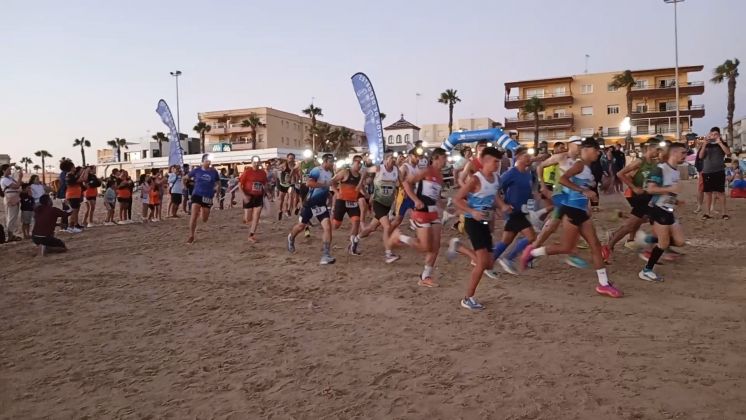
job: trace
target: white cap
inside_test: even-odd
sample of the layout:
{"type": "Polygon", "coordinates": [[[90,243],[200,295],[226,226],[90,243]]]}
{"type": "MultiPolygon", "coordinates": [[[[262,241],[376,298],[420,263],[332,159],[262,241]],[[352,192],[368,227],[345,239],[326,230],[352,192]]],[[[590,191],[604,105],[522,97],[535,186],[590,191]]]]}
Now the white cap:
{"type": "Polygon", "coordinates": [[[582,142],[583,139],[579,136],[571,136],[568,141],[570,143],[578,143],[582,142]]]}

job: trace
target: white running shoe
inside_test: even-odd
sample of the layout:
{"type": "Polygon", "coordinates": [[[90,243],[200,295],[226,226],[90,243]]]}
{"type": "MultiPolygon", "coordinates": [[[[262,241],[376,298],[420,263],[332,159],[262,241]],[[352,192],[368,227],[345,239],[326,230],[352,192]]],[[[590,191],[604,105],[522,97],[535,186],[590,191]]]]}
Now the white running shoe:
{"type": "Polygon", "coordinates": [[[334,264],[336,260],[332,256],[328,255],[322,255],[321,259],[320,260],[320,265],[323,265],[334,264]]]}
{"type": "Polygon", "coordinates": [[[501,267],[505,272],[513,275],[517,275],[519,274],[514,265],[512,261],[507,260],[507,259],[500,258],[497,260],[501,267]]]}
{"type": "Polygon", "coordinates": [[[499,274],[493,269],[488,269],[490,270],[484,270],[484,272],[483,273],[488,277],[495,280],[499,278],[499,274]]]}
{"type": "Polygon", "coordinates": [[[86,228],[92,228],[96,226],[97,225],[95,225],[92,223],[88,223],[86,226],[86,228]]]}
{"type": "Polygon", "coordinates": [[[648,268],[643,268],[643,270],[639,272],[638,276],[640,279],[652,282],[662,282],[663,278],[659,276],[651,270],[647,269],[648,268]]]}
{"type": "Polygon", "coordinates": [[[449,240],[449,245],[448,247],[446,256],[448,261],[453,261],[457,256],[458,255],[457,248],[459,244],[459,238],[453,238],[449,240]]]}
{"type": "Polygon", "coordinates": [[[385,263],[390,264],[400,259],[400,257],[399,256],[392,253],[385,255],[385,263]]]}
{"type": "Polygon", "coordinates": [[[82,233],[82,230],[77,228],[71,227],[70,227],[65,231],[72,234],[82,233]]]}

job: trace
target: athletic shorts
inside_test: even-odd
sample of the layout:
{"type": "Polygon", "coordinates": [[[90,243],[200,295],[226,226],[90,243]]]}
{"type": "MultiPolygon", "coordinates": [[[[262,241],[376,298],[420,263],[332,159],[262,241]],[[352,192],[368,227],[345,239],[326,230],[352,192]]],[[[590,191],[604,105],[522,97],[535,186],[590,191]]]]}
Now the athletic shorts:
{"type": "Polygon", "coordinates": [[[553,191],[554,187],[554,185],[553,184],[545,183],[546,187],[550,192],[550,194],[551,195],[547,196],[543,193],[541,193],[541,196],[542,198],[551,200],[552,198],[551,191],[553,191]]]}
{"type": "Polygon", "coordinates": [[[643,194],[641,195],[633,195],[632,197],[628,197],[627,200],[631,208],[630,213],[634,216],[638,218],[643,218],[649,214],[650,207],[649,204],[651,197],[647,194],[643,194]]]}
{"type": "Polygon", "coordinates": [[[724,192],[726,182],[725,171],[719,171],[719,172],[703,174],[703,192],[724,192]]]}
{"type": "Polygon", "coordinates": [[[372,206],[375,219],[380,219],[384,217],[388,217],[389,214],[392,207],[386,206],[374,200],[372,206]]]}
{"type": "Polygon", "coordinates": [[[65,243],[61,240],[53,236],[41,236],[34,235],[32,238],[33,243],[37,245],[41,245],[60,248],[65,248],[65,243]]]}
{"type": "Polygon", "coordinates": [[[114,210],[115,206],[115,204],[114,202],[110,202],[106,201],[105,200],[104,205],[107,210],[114,210]]]}
{"type": "Polygon", "coordinates": [[[428,211],[413,210],[411,218],[417,228],[428,228],[432,226],[432,225],[441,224],[441,220],[440,216],[436,210],[432,210],[434,206],[428,206],[431,207],[428,211]]]}
{"type": "Polygon", "coordinates": [[[314,217],[320,222],[329,217],[329,212],[328,208],[325,203],[320,205],[316,204],[311,204],[307,202],[301,209],[299,217],[301,223],[306,225],[310,224],[310,220],[314,217]]]}
{"type": "Polygon", "coordinates": [[[79,209],[81,205],[82,201],[82,199],[80,198],[69,198],[71,199],[67,199],[67,201],[72,209],[79,209]]]}
{"type": "Polygon", "coordinates": [[[301,194],[301,185],[297,185],[297,184],[292,186],[293,192],[294,190],[297,194],[301,194]]]}
{"type": "Polygon", "coordinates": [[[652,222],[661,225],[667,226],[672,225],[676,222],[674,214],[661,208],[656,206],[652,206],[649,210],[649,216],[652,222]]]}
{"type": "Polygon", "coordinates": [[[248,195],[248,201],[245,197],[243,204],[243,208],[246,209],[252,209],[257,207],[261,207],[263,204],[263,196],[259,195],[248,195]]]}
{"type": "Polygon", "coordinates": [[[33,219],[34,212],[32,211],[22,211],[21,214],[21,220],[22,224],[26,225],[30,225],[32,223],[33,219]]]}
{"type": "Polygon", "coordinates": [[[506,221],[504,226],[504,230],[509,232],[518,233],[522,231],[527,228],[531,228],[532,225],[524,213],[511,213],[506,221]]]}
{"type": "Polygon", "coordinates": [[[414,202],[407,196],[401,203],[398,207],[396,213],[397,216],[403,217],[406,213],[409,210],[414,209],[414,202]]]}
{"type": "Polygon", "coordinates": [[[280,193],[286,193],[288,192],[290,187],[289,185],[285,186],[278,184],[278,189],[280,193]]]}
{"type": "Polygon", "coordinates": [[[482,249],[486,249],[490,251],[493,249],[493,245],[491,233],[489,225],[482,221],[477,221],[471,218],[465,218],[464,224],[465,230],[471,242],[472,246],[475,251],[482,249]]]}
{"type": "Polygon", "coordinates": [[[86,201],[91,201],[95,202],[97,198],[97,196],[92,196],[90,197],[86,197],[86,201]]]}
{"type": "Polygon", "coordinates": [[[334,205],[334,210],[333,219],[336,221],[341,222],[346,214],[351,218],[355,217],[360,218],[360,209],[358,201],[348,201],[336,199],[334,205]]]}
{"type": "Polygon", "coordinates": [[[583,210],[563,205],[559,210],[559,217],[567,216],[571,223],[576,226],[580,226],[586,221],[591,219],[586,210],[583,210]]]}
{"type": "Polygon", "coordinates": [[[176,205],[178,206],[182,201],[182,194],[178,193],[172,193],[171,196],[171,202],[176,205]]]}
{"type": "Polygon", "coordinates": [[[156,207],[156,205],[154,204],[148,204],[148,208],[151,210],[154,210],[156,207]]]}
{"type": "Polygon", "coordinates": [[[204,208],[211,208],[213,205],[213,198],[200,196],[195,194],[191,196],[191,201],[192,205],[197,204],[204,208]]]}

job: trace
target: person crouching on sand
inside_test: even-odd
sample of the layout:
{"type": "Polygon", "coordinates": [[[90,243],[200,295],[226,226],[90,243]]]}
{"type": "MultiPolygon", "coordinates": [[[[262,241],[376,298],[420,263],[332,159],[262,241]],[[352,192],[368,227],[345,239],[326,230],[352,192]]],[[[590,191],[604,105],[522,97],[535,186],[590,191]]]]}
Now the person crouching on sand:
{"type": "Polygon", "coordinates": [[[52,205],[52,200],[47,194],[40,198],[39,204],[34,211],[34,219],[35,221],[32,233],[32,242],[37,245],[40,256],[44,256],[48,252],[63,252],[67,251],[65,243],[61,240],[55,237],[54,233],[58,218],[62,218],[67,215],[64,211],[52,205]]]}

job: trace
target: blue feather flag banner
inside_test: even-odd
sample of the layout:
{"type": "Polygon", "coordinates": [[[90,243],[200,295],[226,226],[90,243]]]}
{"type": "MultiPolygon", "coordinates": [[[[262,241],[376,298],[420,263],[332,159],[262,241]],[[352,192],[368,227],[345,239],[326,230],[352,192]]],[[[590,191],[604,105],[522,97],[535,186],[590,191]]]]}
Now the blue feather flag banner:
{"type": "Polygon", "coordinates": [[[165,125],[169,128],[169,166],[178,165],[183,165],[183,150],[180,141],[178,131],[169,107],[165,101],[162,98],[158,103],[156,111],[165,125]]]}
{"type": "Polygon", "coordinates": [[[364,130],[367,138],[369,154],[374,164],[380,164],[383,160],[384,144],[383,129],[381,120],[379,107],[375,93],[369,78],[363,73],[358,72],[352,76],[352,83],[362,111],[365,117],[364,130]]]}

